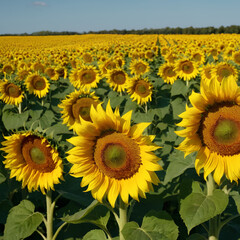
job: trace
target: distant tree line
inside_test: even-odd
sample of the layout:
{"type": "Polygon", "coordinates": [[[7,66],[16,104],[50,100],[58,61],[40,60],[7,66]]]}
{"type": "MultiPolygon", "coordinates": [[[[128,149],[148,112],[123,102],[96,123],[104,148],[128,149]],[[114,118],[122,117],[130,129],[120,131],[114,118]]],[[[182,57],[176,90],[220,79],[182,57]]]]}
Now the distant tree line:
{"type": "Polygon", "coordinates": [[[138,35],[147,34],[213,34],[230,33],[240,34],[240,26],[236,25],[232,25],[230,26],[221,26],[217,28],[212,26],[208,27],[203,27],[195,28],[191,26],[189,27],[183,28],[179,27],[173,28],[168,27],[156,29],[150,29],[146,28],[139,30],[133,30],[135,29],[129,30],[119,30],[115,29],[111,30],[92,31],[84,32],[80,33],[71,31],[64,31],[60,32],[52,31],[42,31],[34,32],[30,34],[26,33],[18,34],[1,34],[1,36],[38,36],[59,35],[73,35],[94,34],[140,34],[138,35]]]}

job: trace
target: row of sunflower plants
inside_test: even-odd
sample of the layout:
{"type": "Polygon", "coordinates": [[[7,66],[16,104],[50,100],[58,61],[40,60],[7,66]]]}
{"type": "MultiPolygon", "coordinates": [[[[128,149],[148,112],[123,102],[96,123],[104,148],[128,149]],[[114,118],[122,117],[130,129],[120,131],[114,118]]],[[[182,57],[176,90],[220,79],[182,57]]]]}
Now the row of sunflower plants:
{"type": "MultiPolygon", "coordinates": [[[[154,58],[150,60],[133,59],[133,55],[127,54],[119,60],[102,64],[102,76],[98,72],[98,62],[74,66],[69,63],[62,74],[52,79],[43,71],[39,70],[29,74],[24,81],[17,81],[18,75],[5,69],[2,74],[1,93],[1,139],[0,196],[2,239],[84,239],[112,239],[129,240],[138,238],[143,239],[213,239],[225,239],[230,236],[232,240],[239,238],[239,192],[237,184],[239,176],[238,158],[239,136],[239,125],[238,116],[240,91],[236,81],[236,72],[225,66],[221,79],[216,77],[204,78],[199,75],[198,66],[191,60],[184,58],[175,67],[160,55],[164,47],[154,47],[154,58]],[[226,74],[227,69],[232,74],[226,74]]],[[[204,57],[203,66],[214,62],[214,57],[204,57]]],[[[221,53],[217,61],[222,62],[221,53]]]]}

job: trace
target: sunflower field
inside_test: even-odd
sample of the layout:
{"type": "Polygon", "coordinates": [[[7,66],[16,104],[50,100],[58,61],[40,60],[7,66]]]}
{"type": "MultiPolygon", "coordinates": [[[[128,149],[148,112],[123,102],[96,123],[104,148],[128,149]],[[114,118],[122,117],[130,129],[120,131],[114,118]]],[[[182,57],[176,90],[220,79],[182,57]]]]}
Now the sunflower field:
{"type": "Polygon", "coordinates": [[[0,239],[7,240],[33,239],[56,240],[151,240],[208,240],[240,239],[240,190],[238,184],[240,177],[240,90],[239,86],[240,60],[240,36],[233,34],[209,35],[89,35],[51,36],[0,37],[0,123],[1,127],[0,142],[1,159],[0,164],[0,239]]]}

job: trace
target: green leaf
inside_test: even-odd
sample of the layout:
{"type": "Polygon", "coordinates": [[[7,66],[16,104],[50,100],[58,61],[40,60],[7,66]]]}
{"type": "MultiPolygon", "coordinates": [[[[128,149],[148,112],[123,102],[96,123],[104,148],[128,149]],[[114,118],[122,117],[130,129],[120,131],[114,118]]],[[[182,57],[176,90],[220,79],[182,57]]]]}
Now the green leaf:
{"type": "Polygon", "coordinates": [[[180,214],[186,226],[187,226],[188,232],[194,227],[214,217],[219,214],[220,214],[224,211],[228,204],[228,197],[222,190],[216,189],[218,190],[214,190],[213,195],[209,196],[207,196],[201,193],[192,193],[187,197],[181,201],[180,212],[180,214]]]}
{"type": "Polygon", "coordinates": [[[187,83],[182,81],[184,80],[178,79],[177,82],[176,80],[172,86],[171,91],[171,96],[181,95],[185,96],[188,92],[189,90],[186,84],[187,83]]]}
{"type": "Polygon", "coordinates": [[[194,154],[191,154],[184,158],[184,153],[180,151],[175,150],[169,157],[170,164],[168,166],[165,177],[164,181],[164,185],[165,184],[169,182],[174,178],[179,176],[186,170],[190,168],[194,168],[194,164],[195,160],[194,154]]]}
{"type": "Polygon", "coordinates": [[[208,239],[203,236],[203,235],[196,233],[192,234],[189,238],[188,236],[187,240],[206,240],[208,239]]]}
{"type": "Polygon", "coordinates": [[[45,129],[49,127],[55,122],[54,117],[54,113],[50,110],[46,110],[46,112],[41,116],[40,121],[40,125],[42,129],[45,129]]]}
{"type": "Polygon", "coordinates": [[[4,182],[6,179],[5,175],[3,175],[0,171],[0,184],[4,182]]]}
{"type": "Polygon", "coordinates": [[[173,118],[176,119],[181,119],[177,116],[186,110],[186,103],[184,99],[181,97],[179,97],[177,98],[172,101],[171,102],[172,107],[173,111],[173,118]]]}
{"type": "Polygon", "coordinates": [[[18,113],[16,113],[10,110],[7,110],[3,112],[2,119],[4,125],[7,130],[19,129],[20,127],[24,127],[27,120],[29,116],[29,111],[26,111],[20,114],[18,113]]]}
{"type": "Polygon", "coordinates": [[[85,209],[81,210],[70,216],[68,214],[67,216],[62,218],[62,220],[68,223],[78,224],[81,223],[90,223],[94,224],[100,228],[105,229],[108,222],[110,216],[110,212],[109,211],[105,206],[101,204],[96,200],[95,200],[85,209]]]}
{"type": "Polygon", "coordinates": [[[150,211],[143,219],[142,225],[140,228],[136,222],[130,222],[125,225],[122,231],[123,235],[124,235],[125,239],[132,240],[140,239],[143,240],[152,240],[156,239],[172,240],[176,240],[178,236],[178,228],[176,224],[174,222],[169,214],[163,211],[158,212],[152,211],[150,211]]]}
{"type": "Polygon", "coordinates": [[[4,239],[6,240],[10,240],[14,239],[17,240],[19,239],[23,239],[31,235],[43,221],[43,216],[42,214],[38,212],[34,212],[35,207],[33,203],[27,200],[22,200],[20,204],[12,208],[9,213],[5,227],[4,234],[4,239]]]}
{"type": "Polygon", "coordinates": [[[239,192],[235,191],[231,191],[230,194],[234,200],[235,204],[237,208],[238,213],[240,214],[240,197],[239,192]]]}
{"type": "Polygon", "coordinates": [[[104,231],[97,229],[89,231],[85,236],[84,234],[84,238],[83,236],[82,240],[107,240],[106,236],[104,232],[104,231]]]}
{"type": "Polygon", "coordinates": [[[110,103],[112,108],[116,108],[116,107],[120,106],[120,105],[123,101],[125,98],[125,96],[119,96],[119,93],[114,91],[110,91],[108,95],[108,98],[110,98],[110,103]]]}

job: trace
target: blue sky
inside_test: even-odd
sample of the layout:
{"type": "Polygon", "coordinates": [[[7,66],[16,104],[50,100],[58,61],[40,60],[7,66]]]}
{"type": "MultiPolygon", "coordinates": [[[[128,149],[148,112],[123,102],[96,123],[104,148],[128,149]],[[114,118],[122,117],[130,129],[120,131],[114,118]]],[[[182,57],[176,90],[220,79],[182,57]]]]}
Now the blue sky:
{"type": "Polygon", "coordinates": [[[240,25],[239,11],[240,7],[240,1],[238,0],[140,0],[45,0],[36,1],[32,0],[1,0],[0,27],[0,34],[9,33],[30,33],[43,30],[58,31],[71,31],[82,32],[117,29],[121,30],[125,29],[129,30],[134,29],[176,27],[203,27],[212,26],[217,27],[221,26],[240,25]]]}

